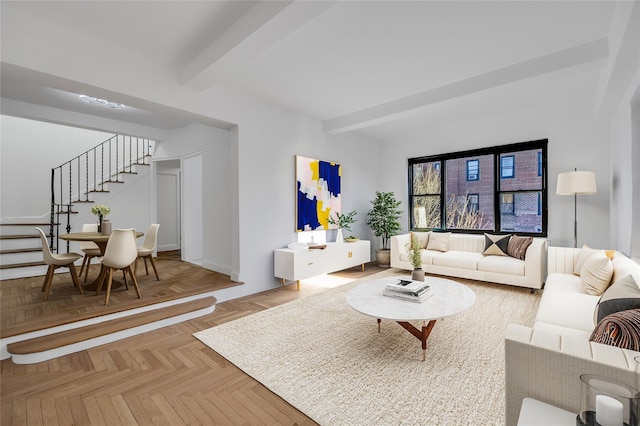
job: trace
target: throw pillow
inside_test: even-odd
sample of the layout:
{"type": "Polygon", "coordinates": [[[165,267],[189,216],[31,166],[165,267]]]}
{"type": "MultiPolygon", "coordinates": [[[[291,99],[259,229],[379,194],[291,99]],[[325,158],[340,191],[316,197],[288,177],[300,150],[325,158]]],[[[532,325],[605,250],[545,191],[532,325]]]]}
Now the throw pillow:
{"type": "Polygon", "coordinates": [[[429,237],[427,248],[429,250],[435,250],[444,252],[448,251],[449,245],[449,241],[451,233],[432,233],[429,237]]]}
{"type": "Polygon", "coordinates": [[[411,233],[410,231],[411,236],[411,240],[416,239],[417,239],[419,248],[422,249],[426,249],[429,237],[430,232],[416,232],[412,231],[411,233]]]}
{"type": "Polygon", "coordinates": [[[585,261],[593,254],[598,250],[590,248],[585,243],[580,251],[578,259],[576,265],[575,263],[573,274],[580,276],[580,273],[585,261]]]}
{"type": "Polygon", "coordinates": [[[599,323],[604,317],[616,312],[632,309],[640,309],[640,290],[632,275],[628,275],[613,283],[602,295],[595,309],[595,324],[599,323]]]}
{"type": "Polygon", "coordinates": [[[613,273],[613,266],[611,260],[606,255],[604,250],[598,250],[588,258],[586,260],[580,272],[581,281],[584,289],[587,294],[596,295],[600,295],[606,290],[610,283],[613,273]]]}
{"type": "Polygon", "coordinates": [[[532,243],[533,239],[532,237],[521,237],[513,234],[509,240],[507,247],[507,254],[510,256],[521,260],[525,260],[526,252],[528,248],[532,243]]]}
{"type": "Polygon", "coordinates": [[[485,233],[485,248],[483,252],[484,255],[491,255],[508,256],[507,252],[507,248],[511,235],[493,235],[485,233]]]}
{"type": "Polygon", "coordinates": [[[611,314],[605,317],[598,324],[590,337],[590,341],[618,347],[634,351],[640,351],[640,309],[631,309],[611,314]]]}

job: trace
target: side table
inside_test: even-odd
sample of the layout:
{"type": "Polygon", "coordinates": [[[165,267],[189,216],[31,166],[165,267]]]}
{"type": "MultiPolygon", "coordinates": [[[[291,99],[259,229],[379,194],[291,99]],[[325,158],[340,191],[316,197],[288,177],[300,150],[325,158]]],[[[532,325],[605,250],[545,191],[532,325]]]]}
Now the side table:
{"type": "Polygon", "coordinates": [[[559,408],[531,398],[524,398],[522,404],[517,426],[575,426],[577,414],[559,408]]]}

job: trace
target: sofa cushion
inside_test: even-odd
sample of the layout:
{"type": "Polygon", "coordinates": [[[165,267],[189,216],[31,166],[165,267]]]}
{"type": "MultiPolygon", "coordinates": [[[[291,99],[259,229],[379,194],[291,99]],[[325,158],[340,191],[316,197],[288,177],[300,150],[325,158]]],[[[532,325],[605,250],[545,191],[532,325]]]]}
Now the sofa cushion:
{"type": "Polygon", "coordinates": [[[487,256],[477,261],[477,268],[479,271],[500,273],[519,276],[525,276],[525,262],[518,259],[506,256],[487,256]]]}
{"type": "Polygon", "coordinates": [[[511,235],[495,235],[484,233],[485,241],[485,247],[483,253],[485,255],[490,255],[507,256],[507,248],[511,235]]]}
{"type": "Polygon", "coordinates": [[[483,255],[480,253],[476,253],[461,251],[447,251],[449,252],[440,253],[432,258],[433,265],[464,269],[475,270],[477,269],[477,264],[479,260],[483,259],[483,255]]]}
{"type": "Polygon", "coordinates": [[[640,309],[631,309],[623,311],[616,312],[605,317],[597,325],[590,337],[590,341],[609,345],[627,349],[634,351],[640,351],[640,309]]]}
{"type": "Polygon", "coordinates": [[[593,320],[593,313],[599,298],[595,296],[565,291],[549,291],[545,289],[541,298],[535,320],[535,322],[541,322],[584,331],[589,333],[593,331],[595,324],[593,320]]]}
{"type": "Polygon", "coordinates": [[[613,283],[624,277],[628,275],[632,275],[636,283],[640,287],[640,265],[621,253],[618,253],[613,257],[612,262],[614,269],[614,273],[612,279],[613,283]]]}
{"type": "Polygon", "coordinates": [[[599,250],[594,253],[585,261],[580,273],[581,280],[587,294],[598,295],[602,294],[610,284],[613,273],[613,265],[611,259],[608,258],[604,250],[599,250]]]}
{"type": "MultiPolygon", "coordinates": [[[[427,250],[423,249],[421,252],[421,260],[423,265],[431,265],[433,257],[442,253],[439,251],[431,250],[427,250]]],[[[399,257],[401,261],[410,262],[409,256],[407,252],[402,252],[399,257]]]]}
{"type": "Polygon", "coordinates": [[[521,237],[513,234],[509,240],[507,247],[507,254],[512,257],[517,258],[515,259],[525,260],[526,251],[533,241],[533,237],[521,237]]]}
{"type": "Polygon", "coordinates": [[[449,249],[449,242],[451,233],[440,233],[432,232],[429,237],[427,245],[427,250],[435,250],[445,252],[449,249]]]}
{"type": "Polygon", "coordinates": [[[418,243],[418,247],[421,249],[426,249],[429,237],[430,232],[422,232],[412,231],[410,232],[411,238],[411,240],[416,239],[418,243]]]}
{"type": "Polygon", "coordinates": [[[582,285],[580,277],[571,274],[561,273],[551,273],[547,276],[544,288],[545,292],[554,290],[567,291],[582,294],[586,294],[582,285]]]}
{"type": "Polygon", "coordinates": [[[574,266],[573,274],[580,276],[581,270],[586,260],[593,254],[598,250],[591,248],[585,244],[580,251],[577,262],[574,266]]]}
{"type": "Polygon", "coordinates": [[[598,323],[605,317],[616,312],[632,309],[640,309],[640,290],[632,275],[628,275],[614,283],[603,293],[596,307],[595,316],[598,323]]]}
{"type": "Polygon", "coordinates": [[[543,322],[538,321],[534,323],[533,329],[537,331],[545,331],[555,333],[561,335],[563,339],[576,339],[584,341],[586,345],[591,335],[591,332],[576,329],[543,322]]]}

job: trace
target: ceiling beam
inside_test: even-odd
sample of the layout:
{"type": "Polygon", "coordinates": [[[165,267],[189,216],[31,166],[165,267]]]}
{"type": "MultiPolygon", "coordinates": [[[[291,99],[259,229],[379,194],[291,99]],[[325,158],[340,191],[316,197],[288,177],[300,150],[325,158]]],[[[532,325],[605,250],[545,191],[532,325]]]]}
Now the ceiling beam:
{"type": "Polygon", "coordinates": [[[182,83],[190,87],[204,91],[228,75],[232,75],[238,68],[337,2],[333,1],[297,1],[259,1],[227,30],[184,67],[182,74],[182,83]]]}
{"type": "Polygon", "coordinates": [[[400,118],[410,114],[423,107],[500,86],[568,68],[608,58],[608,43],[606,37],[597,40],[511,65],[429,90],[330,119],[323,122],[324,131],[330,134],[337,134],[351,131],[400,118]]]}

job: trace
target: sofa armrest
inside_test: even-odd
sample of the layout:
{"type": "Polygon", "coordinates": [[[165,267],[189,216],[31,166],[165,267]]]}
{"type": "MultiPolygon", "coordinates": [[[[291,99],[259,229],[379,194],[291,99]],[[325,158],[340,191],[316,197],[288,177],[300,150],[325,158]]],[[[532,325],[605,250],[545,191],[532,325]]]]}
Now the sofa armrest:
{"type": "Polygon", "coordinates": [[[558,273],[573,274],[575,264],[577,263],[581,249],[577,248],[560,247],[550,246],[548,249],[548,261],[547,265],[548,273],[558,273]]]}
{"type": "MultiPolygon", "coordinates": [[[[390,266],[396,268],[407,269],[407,264],[411,264],[408,262],[400,262],[400,254],[406,251],[406,245],[410,243],[411,237],[409,233],[406,234],[395,235],[390,238],[390,266]]],[[[410,265],[408,269],[411,269],[410,265]]]]}
{"type": "Polygon", "coordinates": [[[578,414],[580,404],[580,374],[596,374],[634,387],[638,376],[634,372],[633,357],[640,353],[611,346],[590,342],[582,338],[564,337],[554,332],[539,330],[520,325],[510,324],[507,329],[505,340],[505,390],[506,396],[505,413],[507,426],[517,424],[519,410],[523,399],[530,397],[578,414]]]}
{"type": "Polygon", "coordinates": [[[545,238],[533,238],[532,244],[527,249],[525,256],[525,273],[528,281],[537,285],[537,288],[542,288],[542,284],[546,279],[546,267],[547,241],[545,238]]]}

